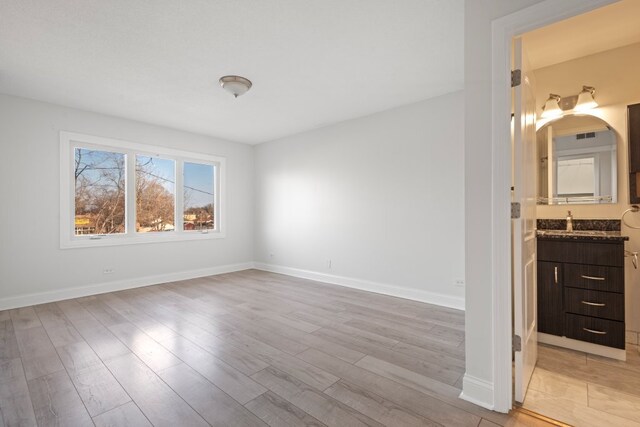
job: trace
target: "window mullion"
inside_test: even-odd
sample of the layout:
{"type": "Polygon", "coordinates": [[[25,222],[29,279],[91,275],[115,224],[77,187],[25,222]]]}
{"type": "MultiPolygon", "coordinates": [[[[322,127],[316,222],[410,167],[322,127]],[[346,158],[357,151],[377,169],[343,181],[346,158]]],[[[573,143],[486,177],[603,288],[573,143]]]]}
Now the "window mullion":
{"type": "Polygon", "coordinates": [[[215,230],[220,231],[224,227],[223,222],[226,221],[226,193],[225,195],[226,187],[226,175],[225,177],[226,169],[223,165],[225,163],[223,159],[215,168],[214,192],[215,196],[214,200],[215,206],[215,230]]]}
{"type": "Polygon", "coordinates": [[[175,159],[176,170],[175,173],[175,180],[176,184],[175,193],[175,233],[184,233],[184,161],[181,159],[175,159]]]}
{"type": "Polygon", "coordinates": [[[135,172],[136,162],[135,152],[131,151],[127,151],[126,187],[126,233],[128,236],[132,236],[136,235],[136,170],[135,172]]]}

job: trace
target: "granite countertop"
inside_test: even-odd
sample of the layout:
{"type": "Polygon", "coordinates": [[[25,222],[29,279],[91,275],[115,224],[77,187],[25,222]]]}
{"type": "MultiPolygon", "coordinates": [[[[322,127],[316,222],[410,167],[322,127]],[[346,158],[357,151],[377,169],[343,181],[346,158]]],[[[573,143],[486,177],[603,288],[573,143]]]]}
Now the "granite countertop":
{"type": "Polygon", "coordinates": [[[627,241],[630,237],[621,235],[621,221],[617,219],[574,219],[573,224],[574,232],[566,232],[566,219],[537,219],[537,236],[540,237],[554,239],[588,240],[609,241],[627,241]]]}
{"type": "Polygon", "coordinates": [[[537,236],[540,237],[552,239],[566,239],[588,241],[628,241],[630,237],[621,235],[621,231],[610,231],[588,230],[577,230],[573,232],[569,232],[564,230],[537,230],[537,236]]]}

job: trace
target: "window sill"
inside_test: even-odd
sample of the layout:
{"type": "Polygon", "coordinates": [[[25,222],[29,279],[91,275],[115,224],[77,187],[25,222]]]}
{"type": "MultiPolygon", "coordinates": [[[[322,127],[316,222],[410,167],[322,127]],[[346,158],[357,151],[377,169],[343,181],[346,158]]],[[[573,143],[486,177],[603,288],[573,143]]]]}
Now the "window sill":
{"type": "Polygon", "coordinates": [[[150,244],[171,242],[192,241],[199,241],[226,238],[225,232],[216,231],[212,231],[207,233],[196,232],[190,233],[173,234],[169,233],[149,234],[130,236],[126,236],[122,235],[118,236],[104,236],[99,239],[93,239],[87,236],[86,238],[75,238],[61,240],[60,245],[60,249],[86,248],[97,247],[117,246],[139,244],[150,244]]]}

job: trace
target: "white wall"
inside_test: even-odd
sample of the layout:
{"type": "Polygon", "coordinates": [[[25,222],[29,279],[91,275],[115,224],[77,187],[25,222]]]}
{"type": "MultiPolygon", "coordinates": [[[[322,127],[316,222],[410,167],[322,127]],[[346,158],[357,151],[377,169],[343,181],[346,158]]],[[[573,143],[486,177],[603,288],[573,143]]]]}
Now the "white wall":
{"type": "MultiPolygon", "coordinates": [[[[549,93],[558,93],[564,96],[576,95],[581,89],[583,84],[596,87],[596,99],[599,104],[598,108],[591,110],[591,114],[602,119],[611,125],[618,137],[617,153],[618,157],[618,203],[598,205],[571,205],[574,218],[607,218],[620,219],[621,215],[629,206],[628,150],[627,105],[640,102],[640,43],[637,43],[535,70],[536,84],[536,96],[541,106],[549,93]]],[[[640,270],[635,269],[628,258],[625,270],[626,296],[626,330],[635,332],[635,342],[640,331],[640,310],[637,303],[640,299],[640,270]]],[[[546,206],[537,207],[538,218],[566,218],[567,206],[546,206]]],[[[623,225],[622,232],[631,238],[625,245],[626,249],[640,252],[640,230],[632,229],[623,225]]],[[[640,214],[630,214],[625,217],[630,223],[640,227],[640,214]]]]}
{"type": "Polygon", "coordinates": [[[79,291],[66,293],[62,290],[116,282],[87,289],[91,293],[112,287],[160,281],[159,275],[176,278],[195,273],[203,274],[243,267],[236,264],[252,262],[253,148],[247,145],[227,142],[203,136],[10,96],[0,95],[0,140],[3,162],[0,172],[0,222],[2,229],[0,252],[0,309],[74,295],[79,291]],[[60,250],[59,235],[59,175],[59,134],[61,130],[71,131],[227,157],[227,199],[226,238],[203,241],[192,241],[60,250]],[[114,268],[115,274],[103,275],[103,268],[114,268]],[[24,295],[50,293],[29,298],[24,295]]]}
{"type": "MultiPolygon", "coordinates": [[[[492,20],[507,15],[536,3],[541,0],[465,0],[465,119],[464,123],[465,177],[465,209],[466,311],[466,368],[464,392],[467,397],[487,406],[493,406],[493,347],[492,332],[495,327],[493,320],[493,261],[491,254],[493,241],[492,226],[493,197],[492,192],[492,118],[491,114],[492,96],[492,57],[491,28],[492,20]]],[[[509,263],[510,259],[505,259],[503,263],[509,263]]]]}
{"type": "Polygon", "coordinates": [[[457,92],[411,105],[259,145],[255,152],[256,178],[255,260],[282,271],[304,274],[331,281],[459,307],[463,306],[464,289],[453,285],[454,279],[464,279],[463,120],[463,92],[457,92]]]}

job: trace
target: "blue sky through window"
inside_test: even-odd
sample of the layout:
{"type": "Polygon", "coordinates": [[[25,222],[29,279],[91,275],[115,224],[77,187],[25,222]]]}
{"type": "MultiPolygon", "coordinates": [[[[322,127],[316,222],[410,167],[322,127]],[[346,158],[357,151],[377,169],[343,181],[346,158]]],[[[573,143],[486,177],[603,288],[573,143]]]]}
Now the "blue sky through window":
{"type": "Polygon", "coordinates": [[[136,155],[136,167],[137,171],[143,170],[143,173],[147,175],[147,178],[153,180],[155,177],[170,193],[174,194],[175,184],[175,161],[173,160],[159,158],[140,155],[136,155]]]}
{"type": "Polygon", "coordinates": [[[212,165],[186,162],[184,164],[185,208],[196,207],[200,207],[214,203],[214,184],[213,180],[214,170],[212,165]]]}

